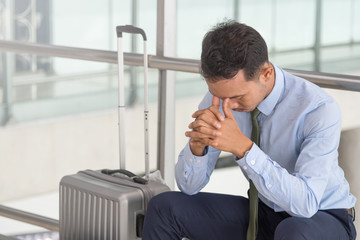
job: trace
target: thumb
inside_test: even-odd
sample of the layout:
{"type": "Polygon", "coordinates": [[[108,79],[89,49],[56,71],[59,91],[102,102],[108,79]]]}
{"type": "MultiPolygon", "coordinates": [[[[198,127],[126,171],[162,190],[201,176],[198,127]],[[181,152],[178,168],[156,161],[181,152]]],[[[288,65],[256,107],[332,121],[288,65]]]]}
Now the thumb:
{"type": "Polygon", "coordinates": [[[212,103],[211,107],[209,108],[212,109],[213,114],[217,117],[218,120],[223,121],[224,119],[224,117],[220,111],[220,98],[216,96],[213,96],[212,103]]]}
{"type": "Polygon", "coordinates": [[[216,107],[218,110],[220,106],[220,98],[216,96],[213,96],[212,102],[212,106],[216,107]]]}
{"type": "Polygon", "coordinates": [[[227,98],[223,100],[223,106],[222,104],[223,111],[225,115],[226,118],[234,119],[234,117],[231,110],[230,105],[230,100],[231,99],[227,98]]]}

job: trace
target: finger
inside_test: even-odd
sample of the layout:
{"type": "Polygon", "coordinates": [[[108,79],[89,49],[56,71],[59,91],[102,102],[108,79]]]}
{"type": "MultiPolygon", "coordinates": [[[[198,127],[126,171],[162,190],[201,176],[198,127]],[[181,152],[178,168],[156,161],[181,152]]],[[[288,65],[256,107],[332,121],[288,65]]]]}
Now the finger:
{"type": "Polygon", "coordinates": [[[212,104],[210,108],[210,109],[214,114],[217,118],[218,120],[223,121],[224,119],[224,117],[219,110],[220,106],[220,98],[216,96],[213,96],[212,104]]]}
{"type": "Polygon", "coordinates": [[[224,99],[222,107],[223,107],[223,111],[225,115],[226,118],[234,119],[234,117],[231,110],[230,104],[230,100],[231,99],[227,98],[225,99],[224,99]]]}
{"type": "MultiPolygon", "coordinates": [[[[215,107],[211,106],[209,108],[205,109],[198,110],[192,114],[192,115],[193,118],[197,118],[202,115],[204,115],[204,114],[209,116],[210,117],[217,118],[217,116],[213,113],[217,111],[215,110],[214,109],[217,109],[215,107]],[[212,107],[213,109],[211,109],[212,107]]],[[[221,114],[220,111],[219,113],[221,114]]]]}
{"type": "Polygon", "coordinates": [[[188,142],[190,143],[190,147],[193,148],[199,148],[197,147],[205,148],[203,147],[208,146],[208,144],[205,144],[199,141],[197,141],[193,139],[192,139],[188,142]]]}
{"type": "Polygon", "coordinates": [[[220,111],[218,107],[211,106],[209,109],[217,119],[218,120],[221,122],[221,121],[225,121],[223,120],[225,119],[223,115],[220,111]]]}
{"type": "MultiPolygon", "coordinates": [[[[207,124],[214,127],[218,129],[221,128],[221,125],[213,111],[215,111],[216,110],[212,110],[209,108],[210,109],[199,110],[195,112],[192,116],[193,117],[197,119],[194,121],[198,121],[201,120],[207,124]]],[[[221,114],[218,110],[217,111],[221,114]]]]}
{"type": "Polygon", "coordinates": [[[190,142],[189,142],[192,147],[202,147],[210,145],[210,143],[213,141],[209,139],[190,139],[190,142]]]}
{"type": "Polygon", "coordinates": [[[189,125],[189,128],[193,130],[194,131],[202,133],[211,137],[214,137],[221,136],[221,132],[216,130],[215,128],[207,126],[204,126],[200,124],[197,123],[200,121],[195,121],[189,125]]]}
{"type": "Polygon", "coordinates": [[[208,114],[207,110],[208,111],[210,111],[214,116],[215,117],[219,120],[222,121],[224,120],[224,118],[220,111],[219,110],[219,106],[215,106],[211,105],[209,108],[205,109],[198,110],[193,113],[192,116],[194,118],[196,118],[203,114],[208,114]]]}
{"type": "Polygon", "coordinates": [[[200,118],[197,119],[189,124],[188,127],[189,129],[193,129],[201,127],[205,127],[211,129],[215,129],[213,130],[217,129],[217,128],[211,125],[204,121],[200,118]]]}
{"type": "Polygon", "coordinates": [[[208,139],[213,139],[214,137],[214,135],[208,134],[203,132],[195,131],[186,131],[185,134],[186,137],[189,137],[197,140],[208,139]]]}
{"type": "Polygon", "coordinates": [[[202,114],[204,114],[207,109],[203,109],[195,111],[192,115],[193,118],[196,118],[202,114]]]}
{"type": "Polygon", "coordinates": [[[216,96],[213,96],[212,102],[212,106],[219,108],[220,106],[220,98],[216,96]]]}

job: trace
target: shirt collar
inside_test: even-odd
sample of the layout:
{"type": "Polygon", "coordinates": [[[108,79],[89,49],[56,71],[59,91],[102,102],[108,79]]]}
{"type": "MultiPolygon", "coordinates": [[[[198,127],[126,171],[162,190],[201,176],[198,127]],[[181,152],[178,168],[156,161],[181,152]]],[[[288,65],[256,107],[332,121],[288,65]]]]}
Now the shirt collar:
{"type": "Polygon", "coordinates": [[[258,105],[258,108],[263,114],[268,115],[273,111],[275,107],[278,102],[283,91],[284,85],[284,76],[281,70],[281,69],[274,65],[273,66],[275,70],[275,83],[273,88],[269,95],[258,105]]]}

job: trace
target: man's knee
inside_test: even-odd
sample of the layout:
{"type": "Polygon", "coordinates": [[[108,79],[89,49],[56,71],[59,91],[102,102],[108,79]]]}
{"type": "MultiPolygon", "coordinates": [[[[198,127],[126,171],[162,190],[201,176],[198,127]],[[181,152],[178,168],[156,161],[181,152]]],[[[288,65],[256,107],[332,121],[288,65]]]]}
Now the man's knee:
{"type": "Polygon", "coordinates": [[[316,232],[314,232],[310,222],[312,220],[305,218],[290,217],[285,219],[276,227],[274,238],[276,240],[299,240],[318,239],[313,235],[315,234],[316,236],[316,232]]]}
{"type": "Polygon", "coordinates": [[[174,192],[170,191],[168,192],[164,192],[155,196],[149,201],[148,206],[148,211],[154,212],[154,210],[157,214],[161,214],[163,213],[168,214],[172,214],[171,215],[177,212],[177,209],[182,207],[183,205],[179,202],[182,197],[183,193],[179,192],[174,192]]]}
{"type": "Polygon", "coordinates": [[[178,222],[174,220],[178,211],[177,209],[182,208],[182,204],[179,202],[181,197],[182,193],[168,191],[155,196],[149,201],[147,211],[145,217],[144,227],[143,234],[143,239],[179,239],[182,234],[181,228],[178,223],[178,222]]]}

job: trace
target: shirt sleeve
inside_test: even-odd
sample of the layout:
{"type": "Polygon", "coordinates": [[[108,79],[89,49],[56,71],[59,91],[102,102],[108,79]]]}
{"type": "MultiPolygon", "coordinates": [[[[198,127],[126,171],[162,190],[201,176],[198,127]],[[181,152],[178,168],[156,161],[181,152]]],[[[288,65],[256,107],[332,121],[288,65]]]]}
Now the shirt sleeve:
{"type": "Polygon", "coordinates": [[[275,204],[275,210],[288,212],[291,216],[306,217],[311,217],[319,210],[319,206],[328,182],[329,175],[331,174],[332,167],[337,165],[337,151],[341,128],[341,121],[340,112],[337,107],[330,107],[325,104],[309,114],[304,118],[304,125],[299,131],[297,137],[302,138],[299,151],[299,155],[295,165],[294,172],[290,174],[287,170],[283,168],[266,154],[254,143],[252,147],[248,153],[241,159],[236,161],[253,182],[261,195],[275,204]]]}
{"type": "Polygon", "coordinates": [[[215,149],[211,147],[206,147],[206,150],[203,156],[197,156],[193,155],[190,148],[189,144],[188,142],[184,149],[180,152],[177,163],[175,167],[175,176],[178,187],[181,191],[189,195],[197,194],[208,182],[213,171],[215,167],[216,162],[221,151],[215,149]]]}
{"type": "MultiPolygon", "coordinates": [[[[195,156],[191,151],[189,143],[187,143],[184,149],[180,153],[178,157],[178,161],[175,167],[175,176],[178,187],[181,191],[189,195],[197,194],[209,181],[211,175],[215,167],[216,162],[219,156],[221,151],[220,151],[209,146],[206,148],[203,156],[195,156]]],[[[203,109],[208,108],[211,104],[213,97],[209,91],[200,103],[198,109],[203,109]]]]}

